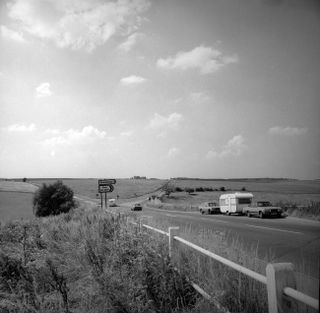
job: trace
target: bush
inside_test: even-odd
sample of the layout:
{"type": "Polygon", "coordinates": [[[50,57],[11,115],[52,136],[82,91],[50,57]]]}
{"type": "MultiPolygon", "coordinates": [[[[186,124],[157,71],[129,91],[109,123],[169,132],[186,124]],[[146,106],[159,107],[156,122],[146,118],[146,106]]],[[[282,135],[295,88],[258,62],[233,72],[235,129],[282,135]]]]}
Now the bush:
{"type": "Polygon", "coordinates": [[[44,185],[36,191],[34,196],[33,201],[34,212],[37,217],[42,217],[52,215],[56,215],[69,212],[73,208],[75,207],[75,202],[73,198],[73,190],[63,184],[62,181],[58,181],[51,185],[42,184],[44,185]]]}
{"type": "Polygon", "coordinates": [[[195,192],[194,188],[186,188],[185,191],[190,194],[195,192]]]}
{"type": "Polygon", "coordinates": [[[197,192],[203,192],[204,190],[204,188],[202,187],[198,187],[194,190],[197,192]]]}
{"type": "Polygon", "coordinates": [[[225,187],[220,187],[220,191],[226,191],[225,187]]]}
{"type": "Polygon", "coordinates": [[[175,190],[175,192],[181,192],[184,190],[180,187],[176,187],[175,190]]]}

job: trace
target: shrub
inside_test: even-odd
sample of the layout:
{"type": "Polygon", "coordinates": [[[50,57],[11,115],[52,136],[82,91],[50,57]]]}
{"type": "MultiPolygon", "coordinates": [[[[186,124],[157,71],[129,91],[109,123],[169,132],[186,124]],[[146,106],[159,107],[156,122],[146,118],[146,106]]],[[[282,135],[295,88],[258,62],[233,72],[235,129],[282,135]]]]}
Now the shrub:
{"type": "Polygon", "coordinates": [[[194,190],[197,192],[203,192],[204,190],[204,188],[202,187],[198,187],[194,190]]]}
{"type": "Polygon", "coordinates": [[[23,178],[22,180],[23,182],[27,182],[27,178],[23,178]]]}
{"type": "Polygon", "coordinates": [[[185,191],[190,194],[195,192],[194,188],[186,188],[185,191]]]}
{"type": "Polygon", "coordinates": [[[62,181],[58,181],[51,185],[42,184],[44,185],[36,191],[34,196],[33,201],[34,212],[36,216],[41,217],[52,215],[56,215],[69,212],[73,208],[75,207],[75,202],[73,198],[73,190],[63,184],[62,181]]]}
{"type": "Polygon", "coordinates": [[[242,187],[241,190],[242,191],[246,191],[246,187],[242,187]]]}
{"type": "Polygon", "coordinates": [[[225,187],[220,187],[220,191],[226,191],[225,187]]]}
{"type": "Polygon", "coordinates": [[[175,192],[181,192],[184,190],[180,187],[176,187],[175,190],[175,192]]]}

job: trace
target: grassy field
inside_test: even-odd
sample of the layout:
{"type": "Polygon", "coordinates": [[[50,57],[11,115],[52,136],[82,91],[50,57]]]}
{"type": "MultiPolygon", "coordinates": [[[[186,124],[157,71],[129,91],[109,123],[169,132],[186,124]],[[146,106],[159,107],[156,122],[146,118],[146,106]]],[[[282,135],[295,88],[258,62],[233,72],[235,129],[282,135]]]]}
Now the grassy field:
{"type": "MultiPolygon", "coordinates": [[[[115,198],[118,194],[120,200],[126,199],[130,199],[156,190],[162,186],[166,181],[164,180],[154,180],[132,179],[118,179],[114,186],[114,190],[112,193],[108,193],[108,199],[115,198]]],[[[98,191],[98,179],[62,179],[63,183],[70,187],[73,190],[75,194],[80,194],[92,198],[96,198],[98,191]]],[[[40,187],[43,183],[51,184],[58,179],[44,180],[46,179],[30,179],[29,183],[30,182],[40,187]]]]}
{"type": "Polygon", "coordinates": [[[220,180],[172,180],[171,185],[175,188],[180,188],[184,190],[187,188],[212,188],[213,191],[200,192],[196,191],[190,194],[186,192],[172,192],[169,197],[162,197],[163,203],[163,208],[185,210],[197,210],[200,203],[208,201],[214,201],[218,202],[220,195],[224,193],[240,191],[244,190],[253,194],[255,200],[268,200],[275,205],[279,205],[287,210],[288,214],[298,217],[320,218],[320,181],[281,180],[246,180],[242,181],[220,180]],[[226,191],[219,191],[222,187],[226,191]]]}

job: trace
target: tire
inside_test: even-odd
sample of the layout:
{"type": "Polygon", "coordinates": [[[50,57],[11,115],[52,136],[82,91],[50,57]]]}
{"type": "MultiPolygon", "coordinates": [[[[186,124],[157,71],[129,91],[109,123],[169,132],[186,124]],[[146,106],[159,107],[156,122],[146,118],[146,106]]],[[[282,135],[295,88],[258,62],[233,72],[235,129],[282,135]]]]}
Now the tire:
{"type": "Polygon", "coordinates": [[[230,215],[229,211],[226,211],[226,215],[229,216],[230,216],[230,215]]]}
{"type": "Polygon", "coordinates": [[[251,217],[251,215],[249,211],[246,212],[247,217],[251,217]]]}
{"type": "Polygon", "coordinates": [[[263,217],[263,212],[261,211],[259,211],[259,218],[261,218],[261,220],[264,216],[263,217]]]}
{"type": "Polygon", "coordinates": [[[204,211],[202,210],[200,210],[201,214],[204,215],[204,211]]]}

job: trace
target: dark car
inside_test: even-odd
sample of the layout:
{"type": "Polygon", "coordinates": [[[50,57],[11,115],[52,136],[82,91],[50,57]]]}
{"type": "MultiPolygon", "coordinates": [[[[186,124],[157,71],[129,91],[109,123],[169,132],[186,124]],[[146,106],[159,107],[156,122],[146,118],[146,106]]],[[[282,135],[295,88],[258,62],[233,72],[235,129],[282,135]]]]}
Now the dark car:
{"type": "Polygon", "coordinates": [[[130,209],[133,211],[141,211],[142,209],[142,205],[139,203],[138,203],[134,204],[134,206],[130,209]]]}

